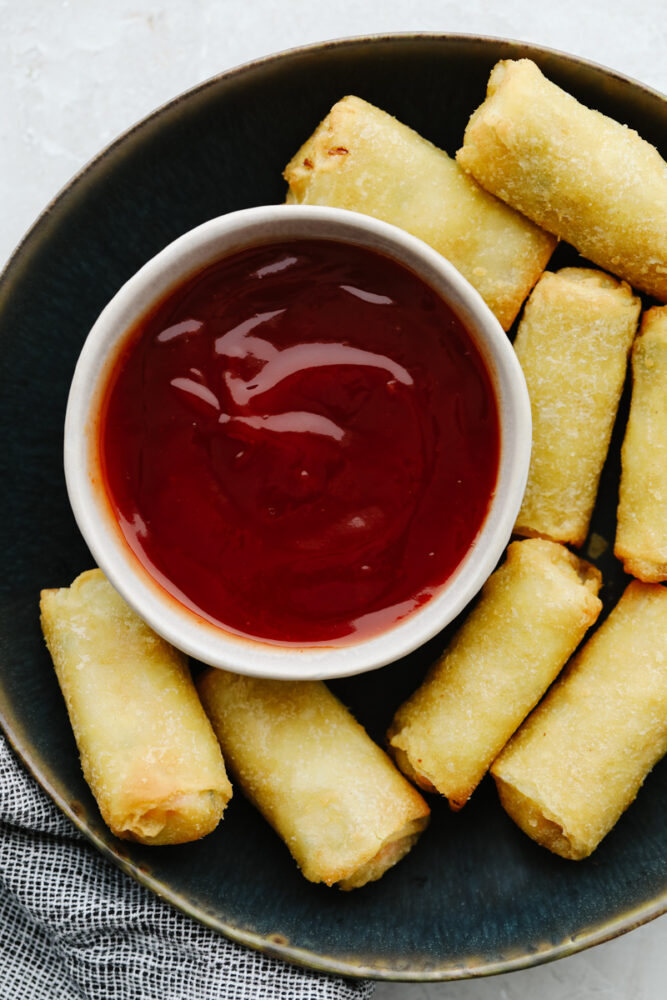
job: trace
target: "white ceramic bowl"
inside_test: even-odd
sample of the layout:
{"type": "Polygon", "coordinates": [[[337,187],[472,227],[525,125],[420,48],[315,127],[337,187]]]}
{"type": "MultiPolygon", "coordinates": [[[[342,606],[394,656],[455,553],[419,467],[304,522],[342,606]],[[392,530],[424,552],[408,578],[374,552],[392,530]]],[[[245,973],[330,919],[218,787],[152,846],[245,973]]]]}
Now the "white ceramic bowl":
{"type": "Polygon", "coordinates": [[[531,447],[531,415],[525,381],[507,336],[480,296],[449,262],[421,241],[395,227],[359,214],[331,208],[280,205],[247,209],[211,220],[182,236],[154,257],[119,290],[95,323],[83,347],[71,385],[65,424],[65,471],[69,497],[77,523],[98,565],[137,613],[171,643],[205,663],[241,673],[284,679],[330,678],[372,670],[408,654],[443,629],[475,596],[497,563],[509,539],[525,488],[531,447]],[[377,636],[345,646],[283,646],[242,637],[211,624],[183,606],[150,577],[124,541],[101,489],[97,454],[96,424],[102,392],[122,339],[136,321],[186,277],[221,258],[247,247],[298,238],[336,240],[377,250],[407,266],[434,288],[456,313],[477,344],[494,386],[500,420],[501,442],[497,486],[479,534],[458,569],[425,605],[377,636]]]}

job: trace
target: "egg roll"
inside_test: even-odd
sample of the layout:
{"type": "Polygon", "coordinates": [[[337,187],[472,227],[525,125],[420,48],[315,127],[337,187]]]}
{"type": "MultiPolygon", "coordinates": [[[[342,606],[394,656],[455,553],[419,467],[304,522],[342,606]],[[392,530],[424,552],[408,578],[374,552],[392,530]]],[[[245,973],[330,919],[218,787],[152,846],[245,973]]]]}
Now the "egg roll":
{"type": "Polygon", "coordinates": [[[216,732],[231,773],[248,799],[255,805],[286,844],[306,879],[349,890],[377,879],[409,851],[428,822],[430,808],[322,681],[289,682],[235,675],[222,670],[210,669],[198,681],[199,694],[216,732]]]}
{"type": "Polygon", "coordinates": [[[667,581],[667,306],[651,308],[643,315],[640,334],[633,345],[632,360],[633,383],[630,411],[621,453],[622,465],[615,546],[615,555],[623,561],[626,572],[645,582],[667,581]]]}
{"type": "Polygon", "coordinates": [[[667,165],[656,149],[630,128],[584,105],[543,76],[534,61],[525,59],[500,61],[491,72],[485,101],[473,114],[466,129],[462,148],[457,153],[457,162],[486,189],[559,238],[571,244],[586,258],[663,302],[667,302],[667,165]]]}
{"type": "Polygon", "coordinates": [[[184,656],[155,634],[120,597],[98,568],[82,573],[69,588],[42,590],[40,603],[42,628],[64,698],[80,755],[84,776],[98,804],[103,819],[117,837],[154,845],[182,843],[200,838],[215,828],[232,793],[217,740],[200,702],[184,656]]]}
{"type": "Polygon", "coordinates": [[[448,259],[479,292],[506,330],[510,327],[528,293],[547,264],[557,240],[480,188],[447,154],[385,112],[358,98],[350,95],[339,101],[286,167],[284,174],[289,186],[288,203],[334,206],[360,212],[393,224],[424,240],[448,259]]]}
{"type": "Polygon", "coordinates": [[[503,807],[527,835],[561,857],[576,860],[588,857],[634,799],[648,772],[667,751],[667,589],[660,585],[632,581],[605,622],[592,636],[547,696],[510,741],[491,768],[503,807]]]}
{"type": "Polygon", "coordinates": [[[628,285],[602,272],[586,268],[566,268],[554,273],[546,272],[535,287],[525,307],[514,346],[527,382],[533,421],[533,444],[527,485],[514,530],[521,536],[539,536],[581,547],[586,538],[625,377],[627,360],[636,330],[641,304],[628,285]]]}
{"type": "Polygon", "coordinates": [[[513,542],[508,548],[506,561],[492,574],[482,590],[482,597],[414,695],[398,709],[388,733],[389,746],[402,770],[423,789],[442,793],[454,811],[462,808],[502,748],[552,682],[602,610],[597,594],[601,583],[600,572],[557,543],[536,539],[513,542]]]}

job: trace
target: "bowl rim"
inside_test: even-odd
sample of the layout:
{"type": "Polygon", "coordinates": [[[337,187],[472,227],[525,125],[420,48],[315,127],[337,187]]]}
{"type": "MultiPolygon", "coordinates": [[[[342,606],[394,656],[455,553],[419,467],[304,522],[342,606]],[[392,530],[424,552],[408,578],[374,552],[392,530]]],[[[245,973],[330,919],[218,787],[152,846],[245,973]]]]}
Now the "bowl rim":
{"type": "Polygon", "coordinates": [[[481,296],[444,257],[421,240],[388,223],[348,210],[330,207],[277,204],[243,209],[206,221],[168,244],[128,279],[102,310],[83,344],[70,386],[64,430],[64,467],[68,494],[74,517],[96,563],[133,609],[162,637],[202,663],[253,676],[287,680],[328,679],[372,671],[409,654],[443,630],[471,602],[497,564],[511,536],[527,480],[531,443],[531,410],[524,376],[507,336],[481,296]],[[494,389],[500,427],[500,449],[497,479],[481,528],[459,565],[428,602],[374,636],[347,644],[278,644],[235,635],[203,619],[168,593],[139,561],[121,534],[101,482],[98,460],[97,431],[101,398],[120,348],[131,328],[173,288],[206,265],[246,247],[297,238],[337,240],[370,248],[408,266],[446,301],[462,321],[480,351],[494,389]]]}

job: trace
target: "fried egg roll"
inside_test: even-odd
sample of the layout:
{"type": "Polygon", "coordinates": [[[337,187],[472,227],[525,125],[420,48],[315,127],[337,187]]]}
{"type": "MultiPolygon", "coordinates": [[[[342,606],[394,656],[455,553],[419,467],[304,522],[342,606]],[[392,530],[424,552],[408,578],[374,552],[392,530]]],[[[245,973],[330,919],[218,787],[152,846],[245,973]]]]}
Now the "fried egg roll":
{"type": "Polygon", "coordinates": [[[557,240],[480,188],[447,154],[387,113],[356,97],[349,96],[338,102],[284,170],[289,187],[287,202],[347,208],[392,223],[425,241],[450,260],[480,293],[505,329],[509,328],[535,282],[544,269],[557,240]]]}
{"type": "Polygon", "coordinates": [[[515,527],[516,534],[542,537],[581,546],[585,541],[623,387],[629,353],[638,323],[640,301],[627,285],[600,271],[584,268],[565,268],[555,273],[545,272],[525,306],[514,346],[527,382],[533,421],[533,444],[527,486],[515,527]]]}
{"type": "Polygon", "coordinates": [[[537,842],[565,858],[577,860],[589,856],[633,800],[650,769],[667,751],[667,589],[660,585],[632,581],[606,621],[580,651],[556,685],[510,741],[491,768],[503,806],[520,828],[537,842]]]}
{"type": "Polygon", "coordinates": [[[548,231],[573,245],[586,258],[663,302],[667,301],[667,165],[656,149],[634,131],[595,110],[589,109],[544,77],[532,60],[501,60],[491,72],[485,101],[473,114],[466,129],[462,148],[457,152],[457,162],[485,188],[548,231]]]}
{"type": "Polygon", "coordinates": [[[646,582],[667,581],[667,307],[653,307],[643,315],[640,335],[633,345],[632,362],[633,383],[630,411],[621,455],[622,459],[615,554],[623,562],[626,572],[646,582]]]}
{"type": "Polygon", "coordinates": [[[437,791],[446,797],[453,811],[464,805],[502,748],[550,685],[598,615],[602,605],[597,596],[601,581],[599,571],[558,544],[534,538],[510,544],[505,562],[492,575],[483,588],[481,599],[414,695],[398,709],[388,734],[389,745],[401,769],[425,790],[437,791]]]}
{"type": "Polygon", "coordinates": [[[288,682],[241,676],[212,668],[201,676],[197,686],[231,771],[244,793],[283,839],[306,879],[351,890],[378,878],[409,851],[428,822],[430,808],[326,686],[318,681],[288,682]]]}
{"type": "Polygon", "coordinates": [[[215,828],[232,793],[217,740],[199,700],[184,657],[151,630],[119,596],[98,568],[81,574],[70,587],[41,591],[41,625],[65,701],[81,758],[82,770],[106,823],[117,837],[149,844],[174,844],[198,839],[215,828]]]}

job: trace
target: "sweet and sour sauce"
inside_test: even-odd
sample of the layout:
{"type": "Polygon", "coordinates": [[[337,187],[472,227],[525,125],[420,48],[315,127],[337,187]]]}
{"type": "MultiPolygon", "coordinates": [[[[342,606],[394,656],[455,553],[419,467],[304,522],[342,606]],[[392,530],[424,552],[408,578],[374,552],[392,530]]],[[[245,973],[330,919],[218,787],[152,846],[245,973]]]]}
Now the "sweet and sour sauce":
{"type": "Polygon", "coordinates": [[[123,536],[149,574],[177,600],[225,630],[270,642],[333,645],[371,638],[430,599],[457,568],[482,526],[496,482],[500,451],[498,410],[489,374],[473,340],[449,306],[420,277],[380,253],[327,239],[257,245],[216,262],[175,288],[129,332],[113,364],[101,407],[98,442],[103,484],[123,536]]]}

